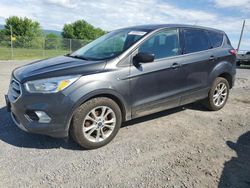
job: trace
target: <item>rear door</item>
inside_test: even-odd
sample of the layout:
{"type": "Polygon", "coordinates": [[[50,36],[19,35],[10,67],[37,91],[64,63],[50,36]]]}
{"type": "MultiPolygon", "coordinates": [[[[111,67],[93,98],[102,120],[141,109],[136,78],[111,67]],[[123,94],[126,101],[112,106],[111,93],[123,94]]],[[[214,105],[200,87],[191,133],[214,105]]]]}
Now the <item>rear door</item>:
{"type": "Polygon", "coordinates": [[[182,29],[182,33],[183,55],[184,60],[182,64],[184,73],[186,78],[186,94],[182,98],[181,104],[185,104],[203,98],[207,95],[208,91],[208,79],[209,73],[212,69],[215,64],[215,58],[211,49],[212,47],[206,31],[201,29],[186,28],[182,29]]]}
{"type": "Polygon", "coordinates": [[[154,62],[148,63],[141,63],[139,66],[131,65],[130,81],[130,85],[132,104],[132,116],[136,117],[144,115],[163,110],[164,109],[174,107],[179,105],[180,99],[180,95],[183,91],[185,84],[185,78],[182,72],[181,67],[179,63],[179,56],[180,49],[179,40],[178,29],[167,29],[169,30],[164,30],[157,33],[148,39],[143,43],[139,47],[132,55],[132,59],[138,52],[155,54],[155,58],[154,62]]]}

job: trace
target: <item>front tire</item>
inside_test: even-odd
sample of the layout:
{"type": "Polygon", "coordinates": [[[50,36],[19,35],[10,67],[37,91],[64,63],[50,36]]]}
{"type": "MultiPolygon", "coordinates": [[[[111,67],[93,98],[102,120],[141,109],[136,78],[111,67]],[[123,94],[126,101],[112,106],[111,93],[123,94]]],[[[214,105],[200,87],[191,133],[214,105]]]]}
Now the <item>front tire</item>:
{"type": "Polygon", "coordinates": [[[121,111],[119,107],[116,102],[109,98],[103,97],[97,97],[99,98],[94,98],[86,102],[79,107],[75,112],[73,118],[71,133],[74,140],[81,146],[86,149],[95,149],[103,146],[107,144],[115,137],[118,132],[121,125],[122,119],[121,111]]]}
{"type": "Polygon", "coordinates": [[[216,111],[221,109],[222,108],[223,108],[227,101],[229,94],[229,85],[228,81],[225,78],[219,77],[217,78],[216,78],[209,92],[208,98],[205,101],[206,106],[209,110],[216,111]]]}

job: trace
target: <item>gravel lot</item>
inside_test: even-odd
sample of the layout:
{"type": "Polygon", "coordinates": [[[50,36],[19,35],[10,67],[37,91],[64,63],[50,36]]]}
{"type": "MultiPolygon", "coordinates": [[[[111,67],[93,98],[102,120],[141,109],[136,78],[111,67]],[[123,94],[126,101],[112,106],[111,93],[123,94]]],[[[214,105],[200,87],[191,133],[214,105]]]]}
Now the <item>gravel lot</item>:
{"type": "Polygon", "coordinates": [[[92,151],[83,150],[70,140],[55,139],[45,136],[29,134],[18,129],[12,122],[6,110],[3,96],[7,91],[11,70],[27,62],[0,62],[0,180],[0,187],[66,187],[70,186],[77,187],[195,187],[199,188],[206,187],[250,187],[250,69],[246,67],[237,70],[237,76],[236,85],[231,91],[227,105],[222,110],[215,112],[210,112],[197,103],[151,115],[125,123],[114,140],[105,147],[92,151]]]}

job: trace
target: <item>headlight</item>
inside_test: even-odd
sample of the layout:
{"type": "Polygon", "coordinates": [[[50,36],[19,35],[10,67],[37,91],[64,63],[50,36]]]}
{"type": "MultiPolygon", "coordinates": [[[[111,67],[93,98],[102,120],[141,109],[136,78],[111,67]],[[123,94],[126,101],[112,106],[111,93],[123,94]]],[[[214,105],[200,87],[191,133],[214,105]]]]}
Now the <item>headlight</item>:
{"type": "Polygon", "coordinates": [[[77,76],[68,76],[56,77],[45,79],[30,81],[29,81],[24,84],[27,91],[31,93],[55,93],[61,91],[69,86],[77,80],[80,76],[79,75],[77,76]]]}

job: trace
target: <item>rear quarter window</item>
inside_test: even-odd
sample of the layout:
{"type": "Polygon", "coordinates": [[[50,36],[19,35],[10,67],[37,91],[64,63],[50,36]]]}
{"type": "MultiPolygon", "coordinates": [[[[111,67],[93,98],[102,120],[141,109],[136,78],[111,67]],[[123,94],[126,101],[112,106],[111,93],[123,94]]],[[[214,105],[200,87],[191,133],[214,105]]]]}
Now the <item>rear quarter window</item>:
{"type": "Polygon", "coordinates": [[[207,50],[211,47],[209,40],[205,31],[198,29],[185,29],[184,32],[184,40],[185,45],[184,50],[186,54],[196,52],[207,50]]]}
{"type": "Polygon", "coordinates": [[[208,34],[211,44],[212,48],[220,47],[222,45],[223,39],[223,34],[209,31],[208,34]]]}
{"type": "Polygon", "coordinates": [[[231,43],[227,35],[224,36],[226,36],[226,40],[227,44],[231,46],[231,43]]]}

